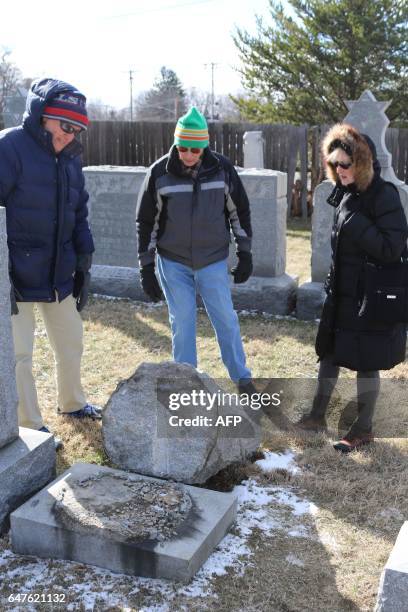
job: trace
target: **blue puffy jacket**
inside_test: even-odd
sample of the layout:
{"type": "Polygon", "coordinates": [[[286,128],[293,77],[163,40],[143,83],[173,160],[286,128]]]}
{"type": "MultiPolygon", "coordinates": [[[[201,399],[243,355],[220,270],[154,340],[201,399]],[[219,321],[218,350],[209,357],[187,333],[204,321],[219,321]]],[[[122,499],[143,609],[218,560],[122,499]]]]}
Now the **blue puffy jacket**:
{"type": "Polygon", "coordinates": [[[93,253],[94,246],[87,219],[88,213],[87,205],[88,195],[84,188],[84,178],[79,156],[83,148],[76,139],[56,155],[53,148],[51,134],[42,127],[41,120],[43,110],[48,100],[63,91],[77,91],[72,85],[53,79],[43,79],[33,84],[29,93],[22,126],[0,131],[0,205],[6,206],[7,230],[12,281],[21,301],[52,302],[56,300],[56,291],[60,302],[72,292],[77,255],[93,253]]]}

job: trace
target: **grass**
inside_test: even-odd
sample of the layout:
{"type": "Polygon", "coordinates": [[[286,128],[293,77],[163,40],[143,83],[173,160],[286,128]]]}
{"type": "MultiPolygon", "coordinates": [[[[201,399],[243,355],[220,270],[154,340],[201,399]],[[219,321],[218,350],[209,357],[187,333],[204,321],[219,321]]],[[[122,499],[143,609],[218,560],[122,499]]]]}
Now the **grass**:
{"type": "Polygon", "coordinates": [[[287,253],[286,272],[291,275],[299,277],[299,285],[311,279],[311,244],[310,240],[311,234],[311,222],[310,218],[306,219],[298,218],[289,218],[287,226],[287,253]]]}
{"type": "MultiPolygon", "coordinates": [[[[292,431],[278,431],[271,419],[263,418],[263,447],[276,451],[289,448],[297,452],[297,460],[302,470],[301,475],[291,475],[282,469],[263,475],[251,464],[225,472],[212,483],[212,487],[226,490],[243,478],[251,476],[266,484],[271,483],[294,490],[319,506],[318,515],[308,519],[313,538],[291,537],[278,529],[271,537],[254,531],[249,544],[254,554],[242,577],[233,573],[212,579],[215,598],[187,600],[180,595],[170,605],[172,610],[202,610],[204,605],[218,611],[299,610],[314,611],[371,610],[374,605],[380,575],[406,514],[408,487],[406,424],[404,384],[408,376],[407,365],[401,364],[391,372],[382,373],[387,377],[396,376],[401,387],[401,401],[390,403],[388,395],[377,417],[377,424],[391,424],[392,435],[400,437],[378,439],[372,448],[341,457],[331,448],[332,439],[321,434],[313,436],[298,435],[292,431]]],[[[140,362],[170,360],[171,344],[166,308],[123,301],[110,301],[93,298],[84,313],[85,347],[83,362],[83,382],[90,402],[104,406],[120,380],[130,377],[140,362]]],[[[313,346],[317,324],[287,319],[274,319],[258,315],[241,317],[240,322],[247,357],[255,378],[283,377],[309,379],[317,375],[317,364],[313,346]]],[[[45,421],[64,441],[64,449],[58,455],[58,473],[79,460],[110,466],[102,444],[100,423],[72,421],[56,415],[56,400],[53,359],[43,327],[39,320],[35,351],[35,374],[40,402],[45,421]]],[[[198,318],[198,348],[201,368],[215,378],[226,378],[211,326],[201,311],[198,318]]],[[[307,238],[309,230],[304,222],[294,220],[289,227],[288,269],[292,272],[309,251],[307,238]]],[[[332,400],[329,422],[334,431],[345,400],[337,393],[332,400]]],[[[288,406],[288,416],[293,420],[310,406],[310,398],[304,397],[288,406]]],[[[352,372],[344,371],[343,391],[352,395],[354,384],[352,372]]],[[[134,610],[147,604],[149,593],[141,591],[134,595],[134,610]]],[[[131,591],[131,579],[118,578],[117,589],[125,595],[131,591]]],[[[304,281],[308,273],[306,264],[300,275],[304,281]]],[[[69,579],[81,582],[80,573],[69,579]]],[[[282,513],[279,521],[290,520],[282,513]]],[[[0,550],[6,541],[0,539],[0,550]]]]}

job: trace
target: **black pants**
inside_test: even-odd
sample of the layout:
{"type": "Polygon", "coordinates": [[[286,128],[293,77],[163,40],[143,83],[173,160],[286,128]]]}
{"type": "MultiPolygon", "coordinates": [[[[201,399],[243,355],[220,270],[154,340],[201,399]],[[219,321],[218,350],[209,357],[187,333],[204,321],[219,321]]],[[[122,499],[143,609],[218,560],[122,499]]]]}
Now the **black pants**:
{"type": "MultiPolygon", "coordinates": [[[[380,380],[379,371],[358,371],[357,374],[357,416],[348,433],[355,435],[372,432],[372,420],[380,387],[380,380]]],[[[318,376],[318,384],[312,407],[311,414],[314,418],[320,418],[325,415],[330,399],[339,375],[340,368],[333,364],[333,355],[331,354],[324,357],[321,361],[318,376]]]]}

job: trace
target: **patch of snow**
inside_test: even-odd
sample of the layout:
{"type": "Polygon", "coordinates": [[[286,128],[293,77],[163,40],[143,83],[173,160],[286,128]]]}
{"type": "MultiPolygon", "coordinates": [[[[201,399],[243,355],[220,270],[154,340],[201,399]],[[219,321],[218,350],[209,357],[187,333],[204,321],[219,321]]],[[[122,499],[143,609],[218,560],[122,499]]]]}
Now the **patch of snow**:
{"type": "Polygon", "coordinates": [[[290,564],[301,567],[304,567],[304,562],[295,556],[295,555],[291,553],[287,555],[285,559],[290,564]]]}
{"type": "Polygon", "coordinates": [[[289,530],[287,533],[287,536],[297,538],[295,537],[311,539],[311,536],[310,531],[306,526],[302,525],[301,525],[297,527],[289,530]]]}
{"type": "Polygon", "coordinates": [[[320,532],[322,533],[318,533],[318,540],[324,545],[334,550],[338,550],[339,546],[334,537],[334,536],[326,532],[320,532]]]}
{"type": "Polygon", "coordinates": [[[300,472],[300,468],[296,466],[294,461],[296,456],[293,452],[287,450],[283,453],[276,453],[269,451],[264,451],[264,459],[257,460],[255,463],[259,466],[261,470],[265,472],[269,472],[276,469],[284,469],[293,474],[296,474],[300,472]]]}

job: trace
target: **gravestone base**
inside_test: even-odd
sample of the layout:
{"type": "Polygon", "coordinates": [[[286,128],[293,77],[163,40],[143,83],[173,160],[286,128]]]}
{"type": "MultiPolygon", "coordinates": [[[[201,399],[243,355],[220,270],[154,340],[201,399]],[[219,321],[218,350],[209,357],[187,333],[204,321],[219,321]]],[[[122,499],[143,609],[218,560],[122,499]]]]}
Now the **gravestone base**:
{"type": "Polygon", "coordinates": [[[53,435],[25,428],[19,428],[19,437],[8,445],[0,449],[0,534],[6,532],[9,526],[9,514],[21,505],[32,495],[42,488],[55,477],[56,454],[53,435]]]}
{"type": "Polygon", "coordinates": [[[377,601],[375,612],[393,612],[408,610],[408,520],[403,525],[400,531],[393,549],[381,576],[377,601]]]}
{"type": "MultiPolygon", "coordinates": [[[[231,276],[231,287],[234,306],[239,309],[255,309],[274,314],[286,315],[291,313],[295,307],[297,283],[297,278],[284,274],[276,277],[261,277],[253,276],[245,284],[235,285],[231,276]]],[[[93,265],[91,272],[91,291],[97,294],[144,301],[149,301],[140,285],[140,274],[137,268],[98,265],[93,265]]]]}
{"type": "Polygon", "coordinates": [[[306,282],[299,287],[297,292],[296,313],[297,318],[301,320],[312,320],[319,319],[321,314],[323,304],[325,297],[325,293],[323,287],[323,283],[317,282],[306,282]]]}
{"type": "MultiPolygon", "coordinates": [[[[116,572],[146,577],[171,579],[186,582],[191,579],[226,533],[236,518],[237,499],[233,494],[217,492],[178,483],[170,483],[191,499],[191,508],[176,532],[166,539],[142,540],[126,537],[118,530],[114,531],[103,528],[97,519],[86,530],[80,520],[67,522],[61,518],[59,511],[62,495],[72,487],[91,481],[98,482],[97,498],[106,504],[101,483],[103,478],[146,482],[147,487],[153,483],[169,486],[169,482],[92,464],[77,463],[65,472],[61,476],[10,515],[12,550],[19,554],[69,560],[97,566],[116,572]]],[[[116,511],[119,516],[123,503],[110,512],[110,518],[116,511]]],[[[88,503],[96,499],[91,489],[88,495],[88,503]]],[[[88,516],[93,517],[93,508],[88,516]]],[[[79,504],[82,513],[84,506],[79,504]]],[[[76,495],[70,495],[74,501],[76,495]]]]}
{"type": "Polygon", "coordinates": [[[254,309],[264,312],[280,315],[289,315],[295,308],[298,279],[287,274],[283,274],[276,277],[261,277],[253,276],[245,283],[236,285],[231,281],[232,296],[235,308],[242,309],[254,309]]]}

